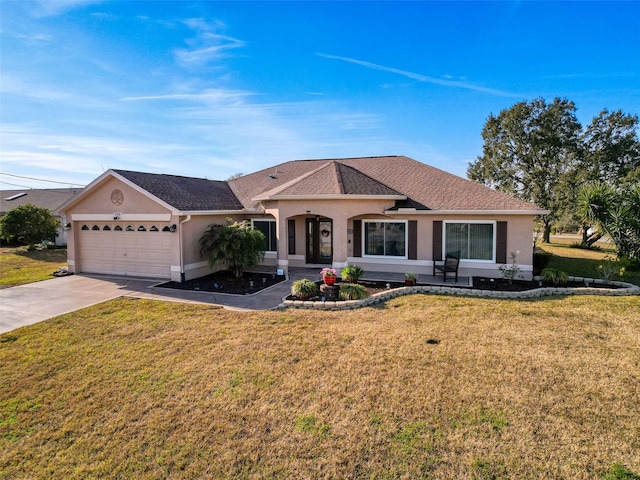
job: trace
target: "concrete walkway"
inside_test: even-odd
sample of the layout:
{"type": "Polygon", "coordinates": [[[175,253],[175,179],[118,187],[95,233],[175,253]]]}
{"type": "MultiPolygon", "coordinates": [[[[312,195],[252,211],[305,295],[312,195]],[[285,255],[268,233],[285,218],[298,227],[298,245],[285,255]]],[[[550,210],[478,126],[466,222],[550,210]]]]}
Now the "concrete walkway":
{"type": "MultiPolygon", "coordinates": [[[[180,302],[218,305],[237,310],[267,310],[276,308],[282,303],[282,299],[290,293],[292,282],[300,278],[319,279],[319,269],[290,269],[289,278],[285,281],[252,295],[237,295],[179,290],[154,287],[163,281],[128,277],[116,277],[80,274],[57,278],[0,290],[0,334],[80,309],[123,296],[180,302]]],[[[365,275],[365,279],[372,280],[403,281],[404,275],[372,272],[365,275]]],[[[442,284],[442,279],[431,278],[427,279],[420,276],[420,282],[429,281],[442,284]]],[[[457,285],[468,284],[468,278],[461,278],[457,285]]],[[[449,285],[454,285],[450,280],[449,285]]]]}

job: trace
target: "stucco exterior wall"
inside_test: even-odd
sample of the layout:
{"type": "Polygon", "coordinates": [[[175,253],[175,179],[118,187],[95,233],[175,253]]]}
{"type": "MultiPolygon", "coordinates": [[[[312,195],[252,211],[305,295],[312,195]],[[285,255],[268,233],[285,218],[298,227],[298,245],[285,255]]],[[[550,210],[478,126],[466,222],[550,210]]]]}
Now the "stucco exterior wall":
{"type": "MultiPolygon", "coordinates": [[[[179,217],[172,214],[171,210],[156,201],[143,193],[116,178],[107,178],[104,182],[86,191],[79,202],[71,205],[63,212],[71,226],[71,230],[67,231],[67,245],[68,267],[71,272],[79,273],[84,271],[80,256],[80,236],[82,224],[88,225],[108,223],[120,224],[124,227],[129,224],[134,225],[144,222],[160,222],[164,225],[169,224],[177,224],[179,217]],[[121,203],[112,201],[112,195],[115,190],[122,192],[121,203]]],[[[171,233],[170,240],[173,244],[171,251],[171,262],[172,279],[179,279],[179,275],[174,276],[173,271],[180,271],[180,255],[179,236],[171,233]]]]}
{"type": "MultiPolygon", "coordinates": [[[[73,227],[67,232],[69,267],[72,272],[82,272],[82,266],[79,261],[79,231],[83,223],[93,221],[113,221],[116,214],[122,224],[157,220],[176,225],[175,233],[169,234],[172,244],[171,261],[171,279],[176,281],[187,280],[209,274],[212,270],[199,252],[199,239],[210,224],[225,224],[226,220],[276,219],[277,252],[267,252],[262,265],[286,270],[290,267],[306,266],[306,219],[318,217],[331,219],[333,226],[333,266],[339,269],[350,263],[355,263],[370,271],[409,272],[431,276],[433,269],[433,221],[474,221],[507,222],[507,252],[519,251],[517,259],[525,278],[531,278],[533,259],[532,237],[533,233],[533,215],[493,215],[480,212],[471,214],[442,214],[411,212],[412,211],[384,213],[395,205],[393,199],[326,199],[263,201],[264,214],[179,215],[166,206],[116,178],[110,177],[100,184],[94,185],[79,201],[63,212],[73,227]],[[417,220],[417,259],[411,260],[403,258],[367,256],[354,257],[354,220],[417,220]],[[288,219],[295,219],[295,254],[289,254],[288,219]],[[111,198],[114,190],[122,191],[122,202],[115,205],[111,198]]],[[[500,276],[498,263],[464,260],[460,264],[460,275],[500,276]]]]}

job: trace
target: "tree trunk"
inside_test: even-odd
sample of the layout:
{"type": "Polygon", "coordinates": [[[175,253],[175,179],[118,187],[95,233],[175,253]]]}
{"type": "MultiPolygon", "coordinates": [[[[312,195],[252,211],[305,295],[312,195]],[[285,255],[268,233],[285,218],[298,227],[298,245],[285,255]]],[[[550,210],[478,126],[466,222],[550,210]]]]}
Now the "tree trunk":
{"type": "Polygon", "coordinates": [[[546,221],[544,222],[543,241],[545,243],[550,243],[551,225],[551,224],[546,221]]]}

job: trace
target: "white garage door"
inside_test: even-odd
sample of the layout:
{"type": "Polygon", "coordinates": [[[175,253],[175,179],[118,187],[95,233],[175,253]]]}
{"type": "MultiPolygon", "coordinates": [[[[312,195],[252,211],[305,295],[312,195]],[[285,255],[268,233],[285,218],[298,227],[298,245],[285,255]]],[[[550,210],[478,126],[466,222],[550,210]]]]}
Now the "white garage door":
{"type": "Polygon", "coordinates": [[[100,223],[80,223],[80,268],[82,272],[158,278],[170,278],[171,254],[175,234],[170,232],[169,224],[163,223],[141,223],[104,222],[100,223]]]}

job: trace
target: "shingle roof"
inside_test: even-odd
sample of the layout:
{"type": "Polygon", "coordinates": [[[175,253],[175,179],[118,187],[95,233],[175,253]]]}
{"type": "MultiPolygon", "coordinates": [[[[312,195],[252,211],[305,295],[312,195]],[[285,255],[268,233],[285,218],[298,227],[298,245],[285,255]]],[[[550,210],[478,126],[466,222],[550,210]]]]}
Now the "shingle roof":
{"type": "Polygon", "coordinates": [[[239,210],[243,207],[231,190],[227,182],[197,178],[119,170],[112,170],[116,173],[144,189],[161,200],[181,211],[239,210]]]}
{"type": "MultiPolygon", "coordinates": [[[[297,178],[276,187],[257,196],[271,198],[276,197],[299,196],[346,195],[367,195],[400,196],[398,192],[351,167],[337,162],[327,162],[297,178]]],[[[277,176],[272,173],[270,179],[277,180],[277,176]]]]}
{"type": "Polygon", "coordinates": [[[370,195],[404,195],[408,199],[398,201],[396,207],[409,207],[425,210],[537,210],[537,206],[404,156],[371,157],[291,161],[228,181],[232,190],[246,208],[256,208],[259,198],[275,195],[306,196],[332,193],[370,195]]]}
{"type": "Polygon", "coordinates": [[[0,214],[3,214],[21,205],[30,204],[53,211],[83,190],[82,188],[61,188],[59,189],[32,189],[10,190],[0,190],[0,214]],[[6,200],[9,198],[18,196],[16,195],[21,195],[13,200],[6,200]]]}

